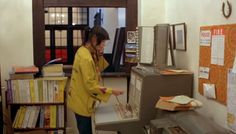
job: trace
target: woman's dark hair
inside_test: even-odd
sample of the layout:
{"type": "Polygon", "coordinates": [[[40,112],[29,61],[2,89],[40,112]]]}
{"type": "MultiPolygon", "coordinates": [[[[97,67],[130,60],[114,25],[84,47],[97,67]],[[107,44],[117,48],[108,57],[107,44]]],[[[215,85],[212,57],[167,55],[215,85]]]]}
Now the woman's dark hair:
{"type": "Polygon", "coordinates": [[[96,45],[100,44],[103,40],[108,40],[110,39],[109,36],[108,32],[103,28],[100,26],[95,26],[91,29],[88,27],[85,28],[85,42],[91,41],[91,40],[94,35],[97,37],[97,43],[96,45]]]}

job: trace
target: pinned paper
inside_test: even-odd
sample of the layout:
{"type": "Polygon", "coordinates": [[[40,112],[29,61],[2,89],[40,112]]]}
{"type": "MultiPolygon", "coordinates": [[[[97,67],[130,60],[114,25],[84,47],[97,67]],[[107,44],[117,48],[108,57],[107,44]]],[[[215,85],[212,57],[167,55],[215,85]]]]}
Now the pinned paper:
{"type": "Polygon", "coordinates": [[[209,79],[209,69],[210,71],[209,67],[199,67],[199,78],[209,79]]]}
{"type": "Polygon", "coordinates": [[[203,92],[205,97],[212,99],[216,99],[215,86],[215,84],[211,84],[203,83],[203,92]]]}
{"type": "Polygon", "coordinates": [[[224,59],[225,43],[225,37],[223,29],[215,29],[212,36],[211,54],[211,64],[219,65],[223,66],[224,64],[224,59]]]}
{"type": "Polygon", "coordinates": [[[200,45],[203,46],[210,46],[211,42],[211,30],[202,30],[200,33],[200,45]]]}

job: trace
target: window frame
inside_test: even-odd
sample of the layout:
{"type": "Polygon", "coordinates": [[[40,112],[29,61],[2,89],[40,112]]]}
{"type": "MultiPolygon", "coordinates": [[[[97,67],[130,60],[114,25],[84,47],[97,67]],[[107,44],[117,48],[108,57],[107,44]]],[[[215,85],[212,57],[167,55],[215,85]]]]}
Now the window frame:
{"type": "Polygon", "coordinates": [[[81,1],[75,0],[66,1],[64,0],[34,0],[32,1],[33,19],[33,48],[34,60],[34,64],[40,68],[45,64],[45,37],[44,12],[44,8],[49,7],[72,7],[70,6],[77,7],[112,7],[116,8],[121,7],[126,8],[126,28],[127,31],[131,31],[136,29],[137,25],[137,0],[115,0],[111,1],[103,0],[95,0],[97,1],[91,0],[79,0],[81,1]],[[127,16],[135,16],[133,17],[127,17],[127,16]]]}
{"type": "MultiPolygon", "coordinates": [[[[50,54],[50,60],[52,60],[56,58],[58,58],[56,52],[57,48],[56,43],[56,31],[59,30],[65,30],[67,33],[67,42],[65,45],[67,52],[66,59],[67,59],[66,63],[65,61],[59,61],[59,62],[64,64],[69,65],[73,64],[73,62],[75,51],[74,53],[75,47],[73,43],[73,31],[76,30],[82,30],[90,24],[88,24],[89,20],[89,9],[87,8],[85,9],[87,14],[86,20],[87,22],[87,24],[79,24],[73,25],[73,12],[72,8],[75,8],[73,7],[64,7],[62,8],[67,8],[68,10],[67,14],[68,20],[67,19],[68,23],[66,24],[45,24],[45,31],[48,30],[50,31],[50,44],[49,48],[50,54]]],[[[48,50],[45,41],[45,52],[48,50]]],[[[47,59],[46,56],[46,52],[45,55],[45,60],[47,59]]],[[[46,8],[50,8],[52,7],[48,7],[46,8]]],[[[85,8],[84,6],[83,8],[85,8]]]]}

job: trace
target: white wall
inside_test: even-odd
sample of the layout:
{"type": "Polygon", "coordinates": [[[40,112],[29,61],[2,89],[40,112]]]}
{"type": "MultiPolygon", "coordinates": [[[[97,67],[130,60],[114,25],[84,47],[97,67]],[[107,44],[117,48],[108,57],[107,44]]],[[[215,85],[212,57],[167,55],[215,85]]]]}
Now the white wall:
{"type": "MultiPolygon", "coordinates": [[[[199,112],[209,117],[216,122],[222,126],[226,127],[226,114],[227,116],[226,106],[222,105],[215,101],[208,100],[201,96],[198,92],[198,79],[199,53],[199,37],[200,27],[203,26],[213,25],[228,24],[235,23],[236,15],[234,12],[229,19],[225,19],[222,14],[221,9],[222,0],[182,0],[181,2],[178,0],[173,0],[169,1],[166,1],[166,21],[172,23],[185,22],[187,25],[187,31],[188,35],[187,40],[187,52],[181,52],[179,51],[174,54],[176,54],[177,64],[179,67],[186,68],[194,72],[195,77],[194,80],[194,97],[202,101],[204,104],[203,108],[199,109],[199,112]]],[[[231,1],[234,6],[236,3],[236,1],[231,1]]]]}
{"type": "Polygon", "coordinates": [[[0,17],[1,15],[0,23],[1,27],[0,34],[0,61],[2,73],[2,84],[6,85],[5,84],[4,79],[8,78],[8,73],[13,65],[32,65],[33,63],[33,50],[32,17],[32,1],[30,0],[1,0],[0,3],[0,17]]]}
{"type": "MultiPolygon", "coordinates": [[[[177,66],[181,68],[188,69],[194,72],[194,97],[198,99],[204,103],[203,107],[198,110],[201,113],[209,117],[216,122],[222,126],[226,127],[226,106],[222,105],[215,101],[208,100],[201,96],[198,92],[198,80],[199,50],[199,38],[200,26],[211,25],[215,25],[235,23],[236,15],[233,11],[231,18],[227,19],[224,18],[221,12],[221,6],[222,0],[165,0],[164,4],[162,0],[153,0],[149,1],[139,0],[139,15],[138,13],[139,21],[139,25],[154,25],[158,23],[164,23],[162,22],[172,23],[176,23],[185,22],[187,25],[187,52],[176,51],[175,55],[177,66]],[[164,5],[165,8],[160,8],[160,5],[164,5]],[[164,13],[164,18],[162,17],[164,13]]],[[[236,3],[236,1],[231,1],[234,6],[236,3]]]]}
{"type": "Polygon", "coordinates": [[[165,19],[165,1],[167,0],[138,0],[138,26],[153,26],[157,24],[158,23],[163,23],[165,19]]]}

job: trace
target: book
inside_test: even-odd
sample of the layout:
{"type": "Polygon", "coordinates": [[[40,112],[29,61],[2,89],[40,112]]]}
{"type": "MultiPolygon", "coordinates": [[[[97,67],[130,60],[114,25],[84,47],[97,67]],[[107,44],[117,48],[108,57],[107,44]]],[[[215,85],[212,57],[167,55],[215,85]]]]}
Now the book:
{"type": "Polygon", "coordinates": [[[16,74],[14,73],[9,73],[9,75],[10,79],[14,79],[12,80],[17,79],[33,79],[34,78],[34,74],[36,73],[20,73],[16,74]]]}
{"type": "Polygon", "coordinates": [[[34,118],[36,111],[36,106],[32,106],[31,109],[31,111],[29,117],[28,123],[26,127],[27,128],[32,128],[32,126],[34,118]]]}
{"type": "Polygon", "coordinates": [[[50,126],[50,113],[51,115],[50,110],[50,106],[45,106],[44,109],[44,124],[43,124],[45,128],[49,128],[50,126]]]}
{"type": "Polygon", "coordinates": [[[7,82],[7,97],[6,101],[9,103],[11,103],[13,101],[12,94],[12,90],[11,81],[9,80],[5,81],[7,82]]]}
{"type": "Polygon", "coordinates": [[[40,102],[39,99],[39,93],[38,84],[38,80],[34,80],[34,85],[33,89],[34,87],[35,98],[35,102],[40,102]]]}
{"type": "Polygon", "coordinates": [[[14,128],[18,128],[17,127],[19,120],[22,110],[22,107],[20,107],[17,111],[17,113],[14,120],[12,127],[14,128]]]}
{"type": "Polygon", "coordinates": [[[42,72],[46,73],[55,72],[63,72],[63,64],[49,64],[51,65],[43,66],[42,71],[42,72]]]}
{"type": "Polygon", "coordinates": [[[37,121],[39,116],[40,108],[41,107],[37,106],[36,105],[35,112],[33,119],[33,122],[31,126],[33,128],[37,127],[36,126],[37,121]]]}
{"type": "Polygon", "coordinates": [[[31,106],[27,106],[26,109],[24,117],[23,122],[21,126],[21,128],[26,128],[28,124],[28,122],[30,119],[31,112],[33,111],[31,106]]]}
{"type": "Polygon", "coordinates": [[[63,72],[51,72],[49,73],[42,73],[43,77],[64,77],[65,75],[65,73],[63,72]]]}
{"type": "Polygon", "coordinates": [[[44,126],[44,117],[45,107],[41,106],[40,110],[40,114],[39,119],[40,117],[39,126],[41,128],[45,127],[44,126]]]}
{"type": "Polygon", "coordinates": [[[35,95],[36,97],[35,93],[36,95],[34,87],[35,86],[34,84],[34,80],[32,79],[30,80],[29,81],[30,97],[31,101],[32,102],[36,102],[36,98],[35,95]]]}
{"type": "Polygon", "coordinates": [[[34,66],[13,66],[12,69],[12,73],[35,73],[39,72],[39,71],[38,67],[34,66]]]}
{"type": "Polygon", "coordinates": [[[56,126],[57,116],[56,114],[57,108],[56,106],[50,106],[50,128],[54,128],[58,127],[56,126]]]}
{"type": "Polygon", "coordinates": [[[57,114],[58,118],[58,126],[60,127],[64,127],[65,123],[64,125],[64,107],[61,105],[59,105],[58,108],[58,116],[57,114]]]}
{"type": "Polygon", "coordinates": [[[48,64],[50,65],[43,66],[42,71],[42,75],[45,77],[61,76],[63,77],[65,75],[63,71],[63,64],[48,64]]]}
{"type": "Polygon", "coordinates": [[[43,94],[43,89],[44,91],[43,84],[43,80],[42,79],[38,79],[37,81],[38,85],[38,92],[39,102],[43,102],[44,99],[43,94]]]}
{"type": "Polygon", "coordinates": [[[21,128],[23,123],[26,111],[26,107],[24,107],[26,106],[22,107],[22,110],[20,114],[19,121],[18,120],[17,124],[16,128],[21,128]]]}

